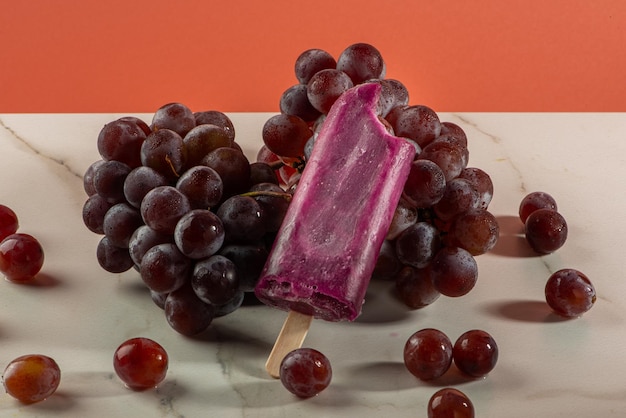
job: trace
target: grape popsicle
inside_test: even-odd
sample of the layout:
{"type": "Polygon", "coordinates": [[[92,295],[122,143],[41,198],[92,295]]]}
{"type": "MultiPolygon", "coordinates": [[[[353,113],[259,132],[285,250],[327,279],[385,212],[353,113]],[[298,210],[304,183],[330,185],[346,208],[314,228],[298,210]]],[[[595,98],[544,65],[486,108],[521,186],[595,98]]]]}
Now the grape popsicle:
{"type": "Polygon", "coordinates": [[[256,296],[265,304],[290,312],[265,366],[270,375],[277,378],[280,362],[286,353],[302,344],[312,317],[329,321],[353,321],[360,313],[369,281],[415,155],[415,148],[407,141],[389,134],[376,113],[381,86],[373,83],[365,83],[352,88],[339,97],[329,112],[316,140],[314,148],[301,177],[291,203],[255,289],[256,296]]]}

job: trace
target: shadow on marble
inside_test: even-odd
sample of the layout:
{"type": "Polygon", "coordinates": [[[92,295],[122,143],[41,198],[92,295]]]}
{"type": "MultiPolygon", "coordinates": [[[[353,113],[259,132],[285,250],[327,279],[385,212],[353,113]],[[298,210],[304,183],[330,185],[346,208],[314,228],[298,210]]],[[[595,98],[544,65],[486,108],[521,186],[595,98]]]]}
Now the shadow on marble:
{"type": "Polygon", "coordinates": [[[404,320],[409,316],[411,311],[395,296],[395,289],[393,281],[372,280],[369,284],[361,314],[354,322],[356,324],[387,324],[404,320]]]}
{"type": "Polygon", "coordinates": [[[509,257],[516,257],[520,258],[531,257],[539,257],[539,254],[532,250],[525,238],[524,233],[524,226],[519,217],[513,216],[496,216],[500,230],[498,239],[496,245],[490,252],[491,254],[509,257]]]}
{"type": "Polygon", "coordinates": [[[57,287],[63,284],[61,280],[54,276],[44,272],[40,272],[40,273],[36,275],[33,279],[27,282],[19,283],[19,285],[25,286],[45,288],[50,288],[57,287]]]}
{"type": "Polygon", "coordinates": [[[420,382],[408,372],[403,362],[381,361],[377,362],[361,363],[350,367],[341,371],[344,381],[347,381],[352,389],[381,392],[394,391],[413,388],[420,382]]]}
{"type": "Polygon", "coordinates": [[[485,305],[484,310],[491,315],[497,317],[502,317],[513,320],[522,322],[545,323],[555,323],[568,321],[568,319],[555,314],[545,301],[531,300],[506,300],[492,302],[485,305]]]}

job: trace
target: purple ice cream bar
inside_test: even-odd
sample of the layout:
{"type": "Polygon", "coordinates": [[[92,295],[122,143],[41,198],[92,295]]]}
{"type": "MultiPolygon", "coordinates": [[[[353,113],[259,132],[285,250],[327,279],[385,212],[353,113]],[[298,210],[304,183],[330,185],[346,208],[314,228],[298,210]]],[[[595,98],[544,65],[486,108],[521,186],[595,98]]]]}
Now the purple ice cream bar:
{"type": "Polygon", "coordinates": [[[415,155],[415,148],[405,140],[389,134],[375,112],[381,86],[372,83],[359,85],[347,91],[337,100],[328,114],[317,139],[255,290],[255,294],[263,303],[284,310],[291,310],[329,321],[354,320],[360,314],[369,282],[381,247],[389,227],[415,155]]]}

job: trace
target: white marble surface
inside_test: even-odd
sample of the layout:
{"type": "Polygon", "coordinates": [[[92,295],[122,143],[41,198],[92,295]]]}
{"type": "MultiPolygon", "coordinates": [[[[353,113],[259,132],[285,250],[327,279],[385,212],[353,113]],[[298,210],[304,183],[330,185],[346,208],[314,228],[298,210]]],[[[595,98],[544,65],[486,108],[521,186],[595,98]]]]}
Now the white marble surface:
{"type": "MultiPolygon", "coordinates": [[[[362,316],[354,323],[334,324],[315,321],[304,344],[322,350],[332,362],[334,374],[331,386],[314,399],[298,400],[264,372],[263,364],[286,314],[261,306],[247,307],[214,322],[210,331],[198,339],[183,338],[168,327],[160,310],[153,305],[134,270],[117,276],[102,271],[95,260],[97,237],[82,225],[81,210],[85,198],[80,175],[98,157],[95,140],[102,125],[120,115],[102,114],[0,115],[0,203],[13,207],[21,221],[20,230],[37,236],[46,250],[46,261],[36,285],[18,285],[0,280],[0,370],[16,356],[39,351],[56,359],[63,371],[59,391],[45,402],[24,407],[5,394],[0,395],[0,416],[153,417],[294,417],[298,416],[403,417],[425,416],[428,398],[441,386],[456,386],[471,396],[479,417],[623,417],[626,413],[626,281],[623,276],[626,221],[623,182],[626,177],[626,114],[441,114],[441,119],[460,123],[470,138],[470,164],[489,172],[495,184],[495,196],[490,209],[501,222],[501,239],[493,252],[479,257],[479,282],[471,293],[460,299],[441,298],[425,310],[409,312],[393,300],[384,287],[372,284],[362,316]],[[451,372],[438,382],[426,384],[415,379],[403,368],[402,349],[410,333],[425,327],[437,327],[454,339],[467,329],[482,328],[494,335],[500,347],[500,358],[495,370],[485,379],[471,381],[451,372]],[[518,234],[522,226],[516,218],[519,201],[527,192],[541,189],[554,195],[570,227],[569,241],[556,254],[540,257],[531,254],[518,234]],[[127,390],[113,373],[112,358],[114,350],[124,339],[142,335],[159,341],[171,355],[168,378],[157,389],[138,393],[127,390]],[[564,322],[551,315],[543,300],[543,286],[550,273],[566,266],[585,271],[597,287],[597,306],[581,318],[564,322]]],[[[260,146],[260,128],[270,114],[230,114],[237,129],[237,139],[251,158],[260,146]]],[[[138,114],[149,121],[151,115],[138,114]]]]}

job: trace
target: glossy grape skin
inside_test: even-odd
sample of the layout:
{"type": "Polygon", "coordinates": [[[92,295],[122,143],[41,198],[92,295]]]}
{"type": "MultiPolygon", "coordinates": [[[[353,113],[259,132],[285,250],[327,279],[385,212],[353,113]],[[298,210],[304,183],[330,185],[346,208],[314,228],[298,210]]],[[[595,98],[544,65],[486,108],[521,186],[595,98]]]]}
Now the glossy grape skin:
{"type": "Polygon", "coordinates": [[[222,128],[227,134],[231,141],[231,145],[235,140],[235,128],[231,119],[227,115],[222,112],[215,110],[210,110],[206,111],[195,112],[194,115],[196,126],[207,124],[215,125],[222,128]]]}
{"type": "Polygon", "coordinates": [[[165,316],[168,323],[176,332],[186,336],[194,336],[206,330],[212,322],[216,314],[216,307],[211,304],[207,304],[198,297],[192,288],[189,282],[180,288],[168,294],[164,306],[165,316]]]}
{"type": "Polygon", "coordinates": [[[284,91],[280,98],[279,105],[279,109],[282,114],[296,116],[307,122],[314,122],[321,114],[321,112],[313,107],[308,98],[306,84],[296,84],[284,91]]]}
{"type": "Polygon", "coordinates": [[[458,247],[444,247],[435,255],[430,266],[430,272],[434,287],[441,293],[449,297],[460,297],[470,292],[475,285],[478,277],[478,269],[476,261],[472,255],[467,251],[458,247]]]}
{"type": "Polygon", "coordinates": [[[122,343],[114,352],[113,363],[114,369],[117,375],[126,385],[129,389],[136,390],[144,390],[154,388],[165,379],[168,370],[169,360],[166,350],[158,343],[148,338],[140,337],[132,338],[122,343]]]}
{"type": "Polygon", "coordinates": [[[442,197],[433,207],[433,209],[438,218],[444,221],[451,221],[458,215],[468,210],[479,207],[479,199],[478,194],[474,187],[466,179],[456,178],[446,183],[446,188],[442,197]]]}
{"type": "Polygon", "coordinates": [[[252,292],[263,268],[268,256],[268,250],[261,242],[252,244],[237,244],[225,245],[218,253],[224,256],[234,262],[238,269],[239,282],[240,289],[246,292],[252,292]]]}
{"type": "Polygon", "coordinates": [[[295,61],[294,71],[297,79],[302,84],[307,84],[313,76],[313,75],[322,70],[327,69],[335,69],[337,64],[333,56],[325,50],[317,49],[309,49],[302,52],[295,61]]]}
{"type": "Polygon", "coordinates": [[[418,159],[412,163],[409,175],[403,189],[403,197],[413,204],[417,208],[428,208],[439,202],[443,197],[446,190],[446,179],[443,171],[437,164],[432,161],[423,159],[418,159]]]}
{"type": "Polygon", "coordinates": [[[173,242],[173,238],[171,235],[158,232],[146,225],[142,225],[134,231],[130,238],[128,251],[134,263],[138,266],[141,264],[141,261],[146,252],[156,245],[173,242]]]}
{"type": "Polygon", "coordinates": [[[395,246],[397,257],[403,264],[410,265],[417,268],[425,268],[431,261],[440,248],[441,244],[439,237],[439,231],[431,224],[427,222],[417,222],[406,229],[395,239],[395,246]]]}
{"type": "Polygon", "coordinates": [[[194,209],[184,215],[177,223],[174,233],[174,240],[179,250],[187,257],[194,259],[200,259],[208,257],[214,254],[221,248],[225,238],[225,229],[219,217],[208,209],[194,209]]]}
{"type": "Polygon", "coordinates": [[[453,221],[450,233],[454,244],[468,251],[475,256],[483,254],[494,248],[497,242],[499,234],[499,225],[495,216],[485,209],[474,208],[464,212],[456,216],[453,221]]]}
{"type": "Polygon", "coordinates": [[[93,179],[93,185],[96,192],[108,201],[112,203],[118,203],[124,200],[124,183],[127,176],[131,171],[131,168],[127,165],[121,162],[114,160],[109,161],[105,161],[96,168],[93,179]]]}
{"type": "Polygon", "coordinates": [[[98,194],[90,195],[83,205],[82,214],[83,222],[90,231],[99,234],[104,234],[104,218],[109,209],[114,205],[98,194]]]}
{"type": "Polygon", "coordinates": [[[409,266],[404,266],[395,277],[395,288],[397,297],[408,307],[412,309],[421,309],[435,302],[442,294],[434,287],[430,275],[429,267],[419,269],[409,266]]]}
{"type": "Polygon", "coordinates": [[[140,270],[141,278],[149,289],[161,293],[170,293],[182,287],[188,280],[190,276],[192,267],[191,260],[182,253],[175,244],[169,243],[165,243],[154,246],[147,251],[142,258],[140,266],[140,270]]]}
{"type": "Polygon", "coordinates": [[[484,377],[495,368],[499,354],[499,349],[494,338],[488,332],[481,330],[469,330],[458,337],[453,348],[453,356],[454,362],[458,369],[469,376],[476,377],[484,377]]]}
{"type": "Polygon", "coordinates": [[[529,215],[533,212],[539,209],[550,209],[558,212],[557,202],[551,195],[545,192],[537,191],[528,194],[521,200],[518,212],[521,221],[525,223],[529,215]]]}
{"type": "Polygon", "coordinates": [[[24,404],[30,404],[42,401],[46,399],[55,393],[60,383],[61,375],[61,371],[55,360],[47,356],[39,354],[28,354],[16,358],[9,363],[5,369],[2,378],[5,389],[7,393],[24,404]]]}
{"type": "Polygon", "coordinates": [[[133,207],[126,203],[118,203],[110,208],[105,215],[103,222],[103,231],[113,245],[122,248],[128,248],[130,239],[135,230],[144,224],[138,209],[133,207]]]}
{"type": "Polygon", "coordinates": [[[141,166],[132,170],[126,177],[124,183],[123,190],[126,201],[133,206],[137,208],[140,208],[142,200],[149,191],[157,187],[168,185],[168,179],[157,171],[149,167],[141,166]]]}
{"type": "Polygon", "coordinates": [[[96,257],[99,264],[103,269],[111,273],[121,273],[126,271],[133,267],[134,263],[129,253],[128,249],[114,246],[105,235],[99,242],[96,249],[96,257]]]}
{"type": "Polygon", "coordinates": [[[44,262],[44,252],[42,246],[36,238],[28,234],[22,233],[17,233],[6,236],[0,243],[0,272],[4,274],[9,281],[16,282],[26,282],[32,279],[38,274],[42,267],[44,262]]]}
{"type": "Polygon", "coordinates": [[[307,141],[313,134],[305,120],[298,116],[283,113],[270,117],[265,123],[262,130],[262,138],[265,145],[274,153],[283,157],[298,157],[304,154],[304,148],[307,141]]]}
{"type": "Polygon", "coordinates": [[[288,353],[281,362],[279,372],[279,376],[282,384],[288,391],[301,398],[309,398],[317,395],[329,386],[332,379],[332,368],[330,362],[326,356],[317,350],[310,348],[299,348],[288,353]]]}
{"type": "Polygon", "coordinates": [[[156,131],[147,136],[146,140],[143,142],[140,153],[142,165],[152,168],[170,181],[175,181],[184,170],[187,158],[182,136],[172,130],[163,128],[156,131]]]}
{"type": "Polygon", "coordinates": [[[97,190],[95,189],[94,180],[95,174],[99,166],[100,166],[106,161],[99,159],[91,164],[85,171],[83,178],[83,188],[87,196],[91,196],[97,193],[97,190]]]}
{"type": "Polygon", "coordinates": [[[191,205],[188,199],[184,194],[174,187],[170,186],[160,186],[147,193],[141,204],[140,211],[143,219],[146,225],[159,232],[167,234],[173,234],[177,223],[185,214],[191,210],[191,205]]]}
{"type": "Polygon", "coordinates": [[[388,231],[386,237],[387,240],[394,240],[405,230],[416,223],[418,219],[418,213],[416,207],[410,203],[407,199],[401,198],[396,208],[388,231]]]}
{"type": "Polygon", "coordinates": [[[192,287],[197,296],[206,303],[210,303],[217,306],[226,304],[234,298],[239,290],[239,282],[236,267],[234,263],[225,257],[220,255],[215,255],[206,259],[198,261],[195,265],[192,273],[191,282],[192,287]]]}
{"type": "Polygon", "coordinates": [[[0,242],[6,237],[12,234],[16,233],[19,227],[19,221],[17,216],[14,211],[10,208],[4,205],[0,205],[0,242]]]}
{"type": "Polygon", "coordinates": [[[525,236],[532,249],[539,254],[549,254],[559,249],[565,244],[568,234],[568,227],[564,217],[560,213],[550,209],[538,209],[531,213],[526,220],[525,227],[525,236]]]}
{"type": "Polygon", "coordinates": [[[554,272],[549,278],[545,287],[545,293],[546,301],[553,311],[559,315],[566,318],[573,318],[578,317],[591,309],[595,303],[597,298],[595,288],[587,276],[583,273],[575,269],[567,268],[554,272]]]}
{"type": "Polygon", "coordinates": [[[474,407],[470,399],[462,392],[454,388],[442,388],[433,394],[430,399],[427,408],[428,418],[475,418],[475,412],[474,407]]]}
{"type": "Polygon", "coordinates": [[[494,191],[493,183],[490,176],[483,170],[476,167],[465,167],[460,173],[458,177],[459,178],[467,180],[477,191],[479,200],[478,207],[482,209],[487,209],[493,197],[494,191]]]}
{"type": "Polygon", "coordinates": [[[217,172],[210,167],[199,165],[201,166],[195,166],[184,172],[178,180],[176,184],[177,189],[186,195],[192,208],[197,209],[208,209],[218,205],[222,198],[224,190],[224,186],[221,178],[217,172]]]}
{"type": "Polygon", "coordinates": [[[169,103],[162,106],[154,113],[151,125],[151,129],[154,131],[165,129],[172,130],[182,137],[183,137],[192,129],[196,126],[196,122],[194,114],[188,107],[180,103],[169,103]]]}
{"type": "Polygon", "coordinates": [[[207,154],[202,161],[202,164],[214,169],[218,174],[222,180],[223,186],[223,192],[222,197],[224,199],[233,195],[245,192],[249,188],[250,178],[250,164],[246,156],[240,150],[229,147],[220,147],[207,154]]]}
{"type": "Polygon", "coordinates": [[[233,141],[228,133],[222,128],[218,126],[210,124],[204,124],[195,127],[186,134],[183,138],[183,143],[186,150],[186,167],[189,168],[200,165],[203,159],[207,154],[215,149],[222,147],[230,147],[233,141]]]}
{"type": "Polygon", "coordinates": [[[275,232],[279,229],[285,216],[291,200],[291,195],[283,190],[281,187],[273,183],[258,183],[250,188],[250,193],[257,193],[252,197],[260,205],[264,232],[275,232]]]}
{"type": "Polygon", "coordinates": [[[261,205],[252,197],[239,195],[234,195],[221,204],[217,211],[217,216],[220,218],[224,228],[226,242],[231,243],[249,243],[259,241],[266,231],[261,205]]]}
{"type": "Polygon", "coordinates": [[[421,380],[430,381],[439,378],[448,371],[452,362],[452,344],[447,335],[436,329],[430,328],[426,328],[416,332],[409,337],[405,344],[403,353],[405,366],[413,375],[421,380]]]}
{"type": "MultiPolygon", "coordinates": [[[[377,106],[377,113],[380,117],[385,118],[393,108],[408,105],[409,95],[407,88],[400,81],[392,79],[371,79],[366,82],[378,84],[381,86],[381,91],[377,106]]],[[[384,118],[382,122],[387,122],[384,118]]]]}
{"type": "Polygon", "coordinates": [[[138,124],[129,119],[117,119],[117,120],[107,123],[100,132],[97,139],[97,148],[104,161],[116,160],[124,163],[132,168],[140,166],[141,162],[139,153],[143,142],[146,138],[146,134],[138,124]]]}
{"type": "Polygon", "coordinates": [[[448,141],[437,139],[425,146],[418,143],[422,148],[422,152],[419,154],[418,159],[426,159],[434,162],[442,169],[445,178],[448,182],[458,177],[467,164],[468,156],[466,155],[467,149],[448,141]]]}
{"type": "Polygon", "coordinates": [[[316,73],[307,84],[307,96],[313,107],[322,113],[327,114],[332,106],[339,96],[355,85],[347,74],[337,69],[325,69],[316,73]]]}
{"type": "Polygon", "coordinates": [[[366,43],[357,43],[349,46],[342,52],[337,60],[336,69],[345,72],[350,78],[355,85],[359,84],[371,79],[384,78],[385,66],[381,53],[373,46],[366,43]]]}
{"type": "Polygon", "coordinates": [[[440,135],[441,129],[441,123],[436,112],[427,106],[419,105],[412,105],[410,106],[397,106],[390,111],[386,118],[392,126],[396,136],[408,138],[414,140],[422,149],[433,141],[440,135]]]}

